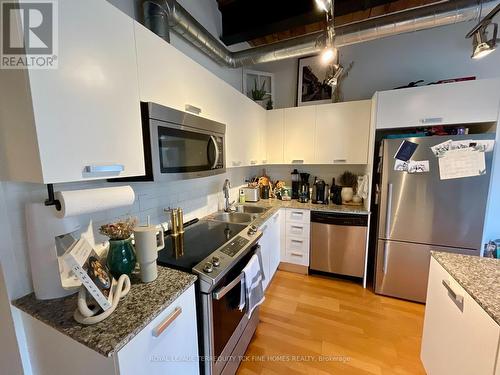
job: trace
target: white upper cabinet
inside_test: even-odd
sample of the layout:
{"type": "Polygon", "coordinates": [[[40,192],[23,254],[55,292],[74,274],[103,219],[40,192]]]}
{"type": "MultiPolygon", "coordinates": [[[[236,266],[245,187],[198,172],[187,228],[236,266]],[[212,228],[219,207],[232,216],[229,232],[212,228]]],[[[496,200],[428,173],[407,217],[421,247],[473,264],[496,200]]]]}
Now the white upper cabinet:
{"type": "Polygon", "coordinates": [[[377,92],[376,129],[382,129],[425,126],[485,122],[497,122],[500,94],[500,80],[482,80],[443,84],[396,90],[377,92]]]}
{"type": "Polygon", "coordinates": [[[183,111],[187,104],[192,105],[201,109],[201,116],[226,124],[226,167],[235,167],[262,164],[265,152],[262,134],[265,123],[265,110],[234,88],[140,24],[135,23],[140,93],[141,100],[153,102],[183,111]]]}
{"type": "Polygon", "coordinates": [[[266,158],[268,164],[284,164],[284,110],[282,109],[273,110],[267,111],[267,126],[265,132],[265,138],[267,139],[266,150],[266,158]]]}
{"type": "Polygon", "coordinates": [[[314,143],[316,106],[304,106],[302,107],[288,108],[284,109],[284,164],[309,164],[314,163],[314,143]]]}
{"type": "Polygon", "coordinates": [[[365,100],[363,101],[357,101],[319,105],[316,108],[315,151],[315,163],[320,164],[368,164],[368,157],[370,126],[371,100],[365,100]]]}
{"type": "Polygon", "coordinates": [[[58,10],[58,29],[59,44],[57,69],[2,70],[0,94],[0,148],[3,152],[1,177],[6,180],[24,181],[42,183],[54,183],[140,175],[144,174],[144,160],[133,20],[105,1],[97,0],[64,0],[56,3],[58,10]],[[103,167],[109,172],[85,173],[86,167],[93,166],[103,167]]]}

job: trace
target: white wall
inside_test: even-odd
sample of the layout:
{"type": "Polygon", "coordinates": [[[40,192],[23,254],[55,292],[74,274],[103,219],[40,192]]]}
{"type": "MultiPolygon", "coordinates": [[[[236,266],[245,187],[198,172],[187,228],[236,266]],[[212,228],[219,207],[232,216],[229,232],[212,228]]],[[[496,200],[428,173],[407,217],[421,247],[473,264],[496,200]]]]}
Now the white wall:
{"type": "MultiPolygon", "coordinates": [[[[479,79],[496,77],[500,77],[500,51],[498,50],[481,60],[474,60],[470,58],[472,51],[472,43],[470,39],[465,39],[466,33],[474,26],[474,22],[468,22],[400,35],[340,48],[341,56],[341,63],[346,66],[354,60],[354,66],[344,84],[344,93],[346,101],[368,99],[377,91],[385,90],[400,86],[422,79],[428,83],[443,79],[467,76],[475,76],[479,79]]],[[[252,68],[275,73],[276,83],[276,89],[275,108],[281,108],[295,106],[297,87],[297,59],[291,59],[280,62],[257,65],[252,68]]]]}

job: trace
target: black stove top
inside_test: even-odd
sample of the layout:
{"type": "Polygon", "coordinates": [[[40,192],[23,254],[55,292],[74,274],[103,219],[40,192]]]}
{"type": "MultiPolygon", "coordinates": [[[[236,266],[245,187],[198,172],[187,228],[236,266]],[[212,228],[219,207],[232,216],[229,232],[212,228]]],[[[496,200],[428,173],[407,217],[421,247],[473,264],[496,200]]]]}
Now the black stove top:
{"type": "Polygon", "coordinates": [[[167,266],[187,272],[191,272],[193,267],[235,236],[244,229],[247,225],[202,220],[186,228],[184,234],[173,237],[170,235],[165,237],[165,246],[158,254],[157,264],[167,266]]]}

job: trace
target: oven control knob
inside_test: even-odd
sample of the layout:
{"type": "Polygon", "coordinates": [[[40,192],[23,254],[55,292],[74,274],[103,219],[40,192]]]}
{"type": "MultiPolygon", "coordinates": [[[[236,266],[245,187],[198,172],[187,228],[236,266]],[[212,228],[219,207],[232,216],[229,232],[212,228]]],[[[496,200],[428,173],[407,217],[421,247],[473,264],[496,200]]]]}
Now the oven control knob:
{"type": "Polygon", "coordinates": [[[247,235],[248,234],[250,236],[255,235],[257,231],[257,227],[253,225],[248,229],[247,235]]]}
{"type": "Polygon", "coordinates": [[[213,267],[211,262],[206,262],[203,268],[203,271],[207,273],[211,273],[213,271],[213,267]]]}
{"type": "Polygon", "coordinates": [[[212,265],[215,267],[219,267],[220,265],[220,259],[218,257],[214,256],[211,261],[212,265]]]}

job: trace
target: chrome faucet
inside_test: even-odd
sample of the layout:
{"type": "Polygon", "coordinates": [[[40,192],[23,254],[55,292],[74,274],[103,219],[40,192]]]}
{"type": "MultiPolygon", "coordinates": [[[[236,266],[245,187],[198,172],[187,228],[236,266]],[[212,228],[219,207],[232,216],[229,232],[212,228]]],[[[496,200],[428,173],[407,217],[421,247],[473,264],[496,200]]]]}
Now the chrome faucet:
{"type": "Polygon", "coordinates": [[[230,183],[229,179],[226,179],[224,182],[223,189],[222,189],[224,194],[225,200],[225,205],[224,210],[225,212],[229,212],[231,211],[231,207],[234,202],[230,203],[229,200],[229,190],[231,186],[230,183]]]}

